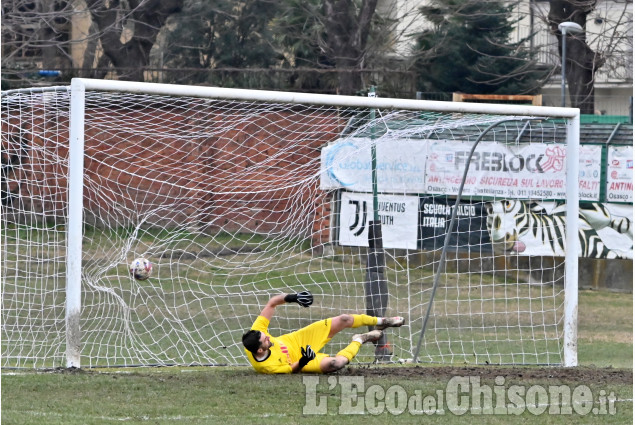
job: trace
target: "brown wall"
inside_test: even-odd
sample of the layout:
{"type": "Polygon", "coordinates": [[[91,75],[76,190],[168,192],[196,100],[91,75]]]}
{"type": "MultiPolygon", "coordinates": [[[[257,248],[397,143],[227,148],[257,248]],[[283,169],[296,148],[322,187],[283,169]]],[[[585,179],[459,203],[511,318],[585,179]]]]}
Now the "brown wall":
{"type": "MultiPolygon", "coordinates": [[[[147,218],[146,224],[169,225],[170,221],[205,227],[212,231],[280,232],[292,236],[312,237],[315,245],[328,239],[328,206],[323,192],[319,190],[320,149],[326,143],[337,138],[345,121],[332,111],[302,108],[279,110],[264,109],[242,110],[240,115],[223,107],[166,108],[161,106],[137,108],[124,107],[88,107],[85,128],[85,213],[88,223],[110,225],[147,218]],[[305,226],[301,229],[291,229],[290,221],[299,221],[305,226]]],[[[19,163],[3,182],[3,192],[19,193],[30,203],[20,208],[45,212],[41,217],[62,216],[66,202],[68,121],[66,116],[47,116],[44,109],[34,108],[28,120],[8,116],[9,112],[3,112],[2,145],[3,164],[18,155],[19,163]]]]}

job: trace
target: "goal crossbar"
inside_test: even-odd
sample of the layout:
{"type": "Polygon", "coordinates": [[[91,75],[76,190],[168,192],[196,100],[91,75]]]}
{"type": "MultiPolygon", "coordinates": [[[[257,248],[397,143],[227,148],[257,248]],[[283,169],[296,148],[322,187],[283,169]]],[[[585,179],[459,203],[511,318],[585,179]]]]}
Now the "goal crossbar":
{"type": "Polygon", "coordinates": [[[503,112],[507,114],[531,116],[549,118],[574,118],[579,117],[579,109],[575,108],[549,107],[526,105],[507,105],[483,103],[452,102],[390,98],[335,95],[306,93],[269,91],[214,87],[205,87],[121,81],[74,78],[71,83],[71,90],[97,90],[175,96],[203,97],[215,99],[240,100],[266,102],[320,105],[348,107],[393,109],[414,110],[425,110],[439,112],[446,112],[492,114],[503,112]]]}

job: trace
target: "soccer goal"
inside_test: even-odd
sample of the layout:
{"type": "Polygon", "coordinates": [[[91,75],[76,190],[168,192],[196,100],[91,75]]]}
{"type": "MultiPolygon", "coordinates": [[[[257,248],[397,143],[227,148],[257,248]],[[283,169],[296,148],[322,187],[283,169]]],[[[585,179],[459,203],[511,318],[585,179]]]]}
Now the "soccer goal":
{"type": "MultiPolygon", "coordinates": [[[[246,365],[241,339],[271,295],[305,289],[315,294],[315,304],[307,309],[294,305],[279,306],[270,329],[273,335],[289,332],[319,319],[352,312],[405,316],[405,326],[389,330],[377,346],[363,347],[355,362],[411,360],[422,363],[577,365],[577,256],[596,254],[584,241],[579,206],[579,114],[577,109],[324,95],[78,79],[67,86],[2,92],[2,368],[95,367],[142,365],[246,365]],[[130,276],[128,264],[141,256],[154,265],[150,279],[139,281],[130,276]]],[[[354,330],[338,335],[325,349],[333,353],[347,345],[354,330]]]]}

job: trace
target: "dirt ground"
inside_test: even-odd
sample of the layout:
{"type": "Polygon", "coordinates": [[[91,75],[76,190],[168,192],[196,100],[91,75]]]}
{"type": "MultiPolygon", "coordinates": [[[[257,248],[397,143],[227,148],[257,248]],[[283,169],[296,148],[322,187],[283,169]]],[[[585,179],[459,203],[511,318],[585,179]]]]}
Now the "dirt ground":
{"type": "Polygon", "coordinates": [[[402,376],[410,378],[419,376],[423,379],[448,379],[454,376],[480,376],[484,380],[493,380],[498,376],[503,376],[509,381],[519,382],[523,381],[553,379],[554,383],[583,383],[606,384],[633,384],[633,371],[629,369],[597,368],[585,367],[562,368],[554,367],[520,367],[486,366],[479,367],[469,366],[425,366],[421,365],[390,367],[371,365],[364,366],[351,366],[338,373],[344,375],[374,377],[389,377],[393,378],[402,376]]]}
{"type": "MultiPolygon", "coordinates": [[[[428,365],[391,365],[366,364],[349,366],[334,374],[344,376],[387,377],[392,379],[400,377],[442,380],[447,380],[455,376],[480,376],[483,381],[493,380],[499,376],[504,376],[507,382],[521,383],[525,381],[536,381],[553,380],[554,384],[559,383],[564,384],[575,383],[579,384],[590,383],[601,385],[613,384],[624,385],[633,385],[633,369],[626,369],[583,367],[564,368],[560,367],[511,366],[450,366],[428,365]]],[[[65,368],[57,368],[46,371],[60,373],[87,373],[85,369],[65,368]]],[[[250,367],[244,370],[252,372],[250,367]]]]}

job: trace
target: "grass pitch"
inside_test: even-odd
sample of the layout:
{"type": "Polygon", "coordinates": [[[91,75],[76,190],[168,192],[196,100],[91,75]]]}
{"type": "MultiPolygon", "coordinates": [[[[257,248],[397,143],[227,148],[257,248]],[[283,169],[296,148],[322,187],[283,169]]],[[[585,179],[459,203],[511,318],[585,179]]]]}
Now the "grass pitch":
{"type": "Polygon", "coordinates": [[[580,293],[579,359],[581,367],[571,369],[530,367],[403,365],[359,365],[348,367],[338,375],[315,377],[317,385],[306,385],[306,375],[273,376],[258,375],[248,368],[146,368],[37,371],[28,372],[2,371],[2,424],[9,424],[215,424],[321,424],[325,423],[352,424],[416,423],[447,424],[481,423],[494,424],[524,423],[541,424],[631,424],[633,420],[632,333],[633,302],[631,294],[584,291],[580,293]],[[475,408],[459,415],[447,408],[442,413],[433,406],[399,406],[389,395],[401,391],[409,397],[420,394],[438,401],[438,394],[452,396],[448,386],[455,376],[480,378],[481,385],[498,390],[517,385],[526,389],[565,386],[574,391],[586,385],[593,396],[587,415],[574,409],[569,413],[555,402],[542,407],[539,396],[532,411],[507,409],[507,414],[492,414],[475,408]],[[343,385],[351,379],[363,380],[364,391],[356,393],[357,399],[350,400],[351,393],[343,385]],[[327,411],[318,414],[306,414],[306,407],[324,402],[327,411]],[[353,414],[347,406],[357,406],[365,395],[362,414],[353,414]],[[601,398],[614,396],[613,409],[601,398]]]}

